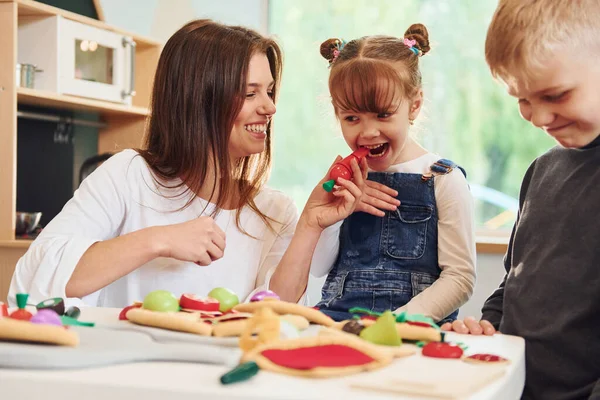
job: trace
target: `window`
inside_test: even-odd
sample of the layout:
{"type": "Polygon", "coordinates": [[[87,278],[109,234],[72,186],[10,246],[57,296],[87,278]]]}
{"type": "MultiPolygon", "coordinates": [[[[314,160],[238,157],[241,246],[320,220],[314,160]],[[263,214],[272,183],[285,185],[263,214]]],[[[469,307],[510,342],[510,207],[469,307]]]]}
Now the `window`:
{"type": "Polygon", "coordinates": [[[269,5],[269,31],[279,39],[285,54],[283,80],[274,128],[274,168],[269,185],[291,195],[300,209],[316,184],[325,174],[336,155],[346,156],[349,152],[334,115],[327,88],[328,72],[327,61],[319,55],[319,45],[328,38],[336,37],[348,40],[366,35],[381,34],[401,36],[412,23],[421,22],[429,29],[432,51],[420,60],[424,83],[425,107],[415,126],[417,140],[429,150],[458,163],[466,169],[473,194],[476,200],[476,221],[479,228],[498,231],[509,231],[515,219],[521,180],[530,163],[554,144],[553,140],[520,118],[516,100],[508,96],[502,85],[493,80],[484,59],[485,33],[498,0],[304,0],[270,0],[269,5]]]}

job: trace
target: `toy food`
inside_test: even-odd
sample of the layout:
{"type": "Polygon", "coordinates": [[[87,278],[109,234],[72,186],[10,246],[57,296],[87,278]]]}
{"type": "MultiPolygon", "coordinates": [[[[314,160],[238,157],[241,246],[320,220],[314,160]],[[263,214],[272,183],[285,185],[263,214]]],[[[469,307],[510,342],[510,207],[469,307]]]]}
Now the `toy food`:
{"type": "Polygon", "coordinates": [[[219,300],[211,297],[201,297],[194,294],[185,293],[180,296],[179,304],[182,309],[213,312],[219,311],[220,305],[219,300]]]}
{"type": "Polygon", "coordinates": [[[265,291],[260,291],[253,295],[249,302],[253,302],[260,301],[267,299],[271,299],[280,300],[280,298],[277,294],[272,291],[268,290],[263,290],[265,291]]]}
{"type": "Polygon", "coordinates": [[[147,310],[165,312],[175,312],[180,310],[179,301],[171,292],[164,290],[156,290],[147,294],[141,307],[147,310]]]}
{"type": "Polygon", "coordinates": [[[351,162],[354,158],[358,163],[365,157],[369,154],[370,149],[362,147],[356,150],[348,156],[338,162],[336,162],[329,172],[329,180],[323,183],[323,187],[327,192],[331,192],[336,183],[339,178],[349,180],[353,177],[353,173],[351,167],[351,162]]]}
{"type": "Polygon", "coordinates": [[[28,294],[18,293],[16,297],[18,309],[10,313],[9,317],[13,319],[28,321],[31,319],[32,315],[30,312],[25,309],[27,304],[28,294]]]}
{"type": "Polygon", "coordinates": [[[219,287],[215,288],[208,293],[208,296],[215,299],[219,301],[219,311],[224,313],[228,311],[234,307],[239,304],[239,299],[237,295],[232,291],[226,288],[219,287]]]}

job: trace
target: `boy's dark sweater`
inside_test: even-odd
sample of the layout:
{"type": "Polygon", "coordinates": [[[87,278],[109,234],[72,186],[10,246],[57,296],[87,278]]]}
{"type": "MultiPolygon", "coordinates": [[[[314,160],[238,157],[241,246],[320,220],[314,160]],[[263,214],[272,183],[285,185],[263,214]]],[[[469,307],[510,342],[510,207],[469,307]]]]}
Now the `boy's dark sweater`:
{"type": "Polygon", "coordinates": [[[562,400],[600,398],[600,220],[600,136],[584,149],[554,148],[534,161],[526,173],[521,190],[519,215],[513,230],[504,262],[507,275],[499,288],[484,304],[482,319],[487,319],[501,332],[525,337],[526,343],[526,382],[523,399],[562,400]]]}

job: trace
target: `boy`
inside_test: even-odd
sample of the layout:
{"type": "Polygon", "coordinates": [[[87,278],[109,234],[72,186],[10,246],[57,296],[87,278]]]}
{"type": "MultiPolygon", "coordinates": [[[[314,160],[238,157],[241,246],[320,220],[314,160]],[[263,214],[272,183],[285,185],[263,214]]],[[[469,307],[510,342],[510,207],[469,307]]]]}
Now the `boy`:
{"type": "Polygon", "coordinates": [[[444,325],[444,329],[453,329],[460,333],[493,334],[496,329],[504,333],[521,336],[526,339],[526,380],[523,399],[600,399],[600,224],[596,219],[600,202],[600,46],[600,0],[500,0],[488,31],[486,43],[486,59],[493,75],[507,85],[509,94],[517,99],[522,117],[554,138],[559,145],[534,161],[525,175],[521,190],[519,215],[513,229],[504,263],[507,273],[501,285],[484,304],[482,321],[478,322],[471,318],[444,325]]]}

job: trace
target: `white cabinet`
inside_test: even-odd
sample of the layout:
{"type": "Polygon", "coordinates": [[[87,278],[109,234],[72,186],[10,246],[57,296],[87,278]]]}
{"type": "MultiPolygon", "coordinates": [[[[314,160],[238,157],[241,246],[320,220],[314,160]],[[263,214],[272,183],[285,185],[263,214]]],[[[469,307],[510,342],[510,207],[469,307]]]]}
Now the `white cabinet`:
{"type": "Polygon", "coordinates": [[[34,89],[53,92],[59,94],[72,95],[131,105],[135,84],[134,80],[135,64],[135,42],[131,37],[67,19],[61,16],[43,17],[19,18],[18,35],[18,49],[17,58],[19,63],[33,64],[43,71],[36,74],[34,89]]]}

